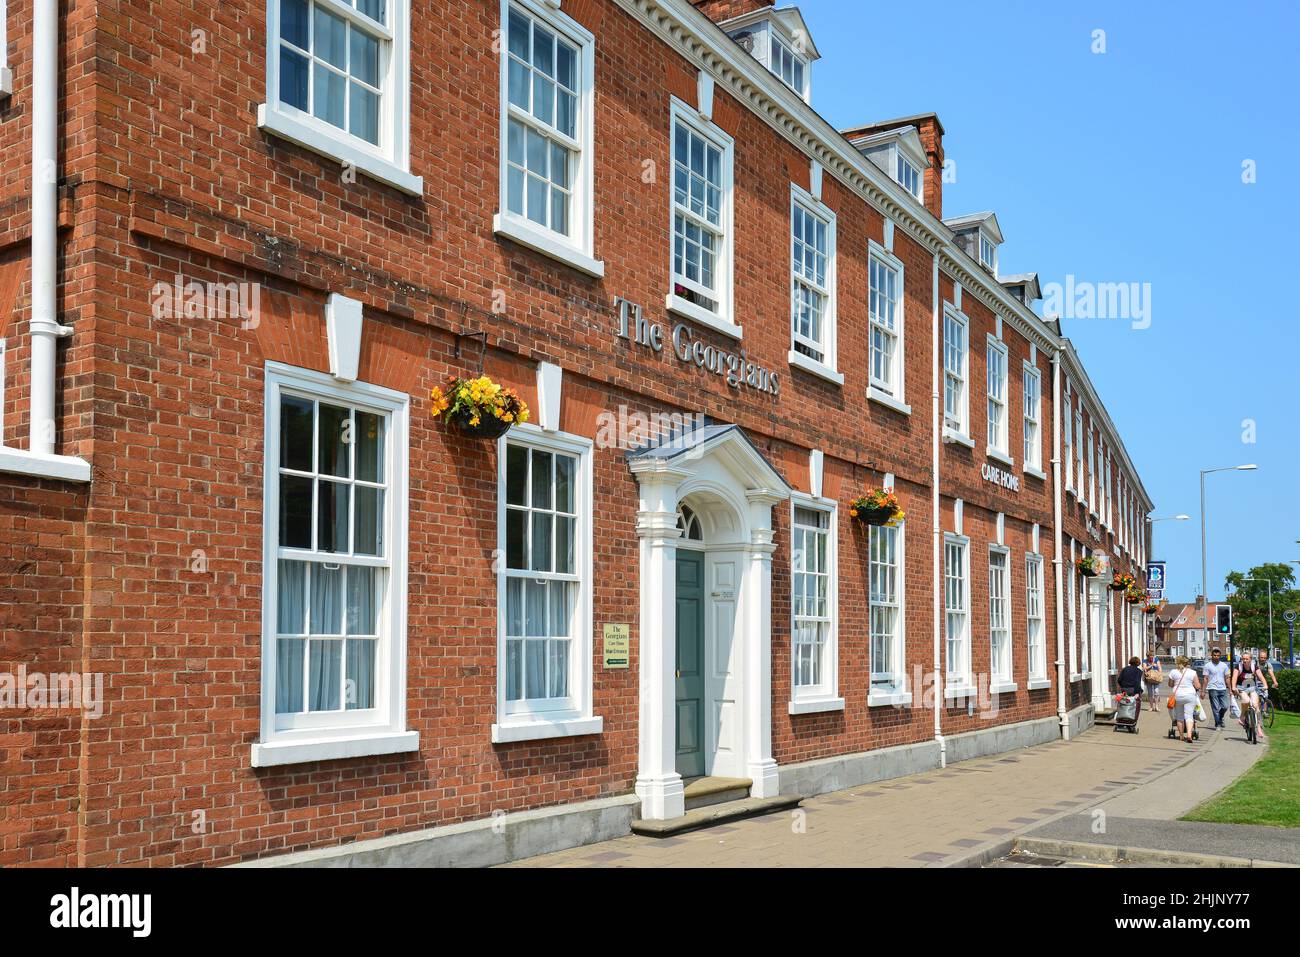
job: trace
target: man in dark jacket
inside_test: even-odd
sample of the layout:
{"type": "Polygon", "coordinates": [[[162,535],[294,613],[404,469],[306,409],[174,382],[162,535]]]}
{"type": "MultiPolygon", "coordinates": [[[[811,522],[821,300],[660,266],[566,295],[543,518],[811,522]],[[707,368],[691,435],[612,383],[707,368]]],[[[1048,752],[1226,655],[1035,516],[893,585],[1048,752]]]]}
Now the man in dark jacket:
{"type": "Polygon", "coordinates": [[[1134,656],[1129,661],[1128,665],[1120,671],[1117,680],[1118,688],[1126,694],[1136,697],[1138,705],[1138,715],[1141,711],[1140,703],[1144,679],[1140,658],[1134,656]]]}

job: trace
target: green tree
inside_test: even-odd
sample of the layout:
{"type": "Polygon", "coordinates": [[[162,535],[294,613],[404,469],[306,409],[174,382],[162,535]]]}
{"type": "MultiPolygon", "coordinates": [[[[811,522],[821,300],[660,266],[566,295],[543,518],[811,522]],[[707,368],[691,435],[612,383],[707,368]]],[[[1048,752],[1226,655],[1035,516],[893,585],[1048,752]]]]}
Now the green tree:
{"type": "Polygon", "coordinates": [[[1232,571],[1225,577],[1225,585],[1229,592],[1228,601],[1233,607],[1235,642],[1238,649],[1255,647],[1266,650],[1269,646],[1268,589],[1266,582],[1272,582],[1273,635],[1281,654],[1285,654],[1287,627],[1282,615],[1287,609],[1300,608],[1300,591],[1295,588],[1295,572],[1288,563],[1264,563],[1245,572],[1232,571]]]}

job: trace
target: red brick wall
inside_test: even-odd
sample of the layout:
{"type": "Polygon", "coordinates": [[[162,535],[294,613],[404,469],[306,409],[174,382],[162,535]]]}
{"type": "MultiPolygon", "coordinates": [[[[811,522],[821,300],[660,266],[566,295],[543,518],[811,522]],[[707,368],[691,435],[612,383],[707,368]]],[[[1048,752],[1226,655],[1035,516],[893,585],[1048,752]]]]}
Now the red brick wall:
{"type": "Polygon", "coordinates": [[[694,6],[715,22],[721,22],[762,9],[774,6],[774,0],[691,0],[694,6]]]}

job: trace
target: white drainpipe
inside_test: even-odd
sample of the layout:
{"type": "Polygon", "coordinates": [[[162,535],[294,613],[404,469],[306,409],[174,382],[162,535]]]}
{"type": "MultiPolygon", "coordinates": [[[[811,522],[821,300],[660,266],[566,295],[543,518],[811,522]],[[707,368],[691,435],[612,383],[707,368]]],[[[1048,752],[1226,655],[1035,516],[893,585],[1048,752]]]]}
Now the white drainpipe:
{"type": "Polygon", "coordinates": [[[31,270],[31,289],[30,452],[40,455],[54,455],[56,440],[55,399],[56,339],[73,331],[58,322],[56,288],[57,275],[58,79],[58,5],[56,0],[35,0],[33,18],[32,99],[31,270]]]}
{"type": "MultiPolygon", "coordinates": [[[[943,564],[943,534],[941,518],[940,459],[944,414],[941,372],[941,319],[943,308],[940,299],[939,266],[939,252],[936,250],[933,261],[932,296],[932,507],[934,582],[933,607],[934,737],[939,746],[940,768],[946,767],[946,741],[942,733],[941,720],[944,703],[943,670],[941,658],[941,636],[944,625],[943,596],[944,569],[943,564]]],[[[914,689],[914,693],[919,696],[921,689],[914,689]]]]}
{"type": "Polygon", "coordinates": [[[1052,357],[1053,395],[1052,481],[1053,493],[1054,549],[1056,656],[1058,711],[1062,737],[1069,740],[1070,732],[1067,704],[1067,651],[1065,645],[1064,602],[1063,533],[1062,528],[1063,513],[1062,416],[1062,386],[1061,353],[1058,347],[1052,357]]]}

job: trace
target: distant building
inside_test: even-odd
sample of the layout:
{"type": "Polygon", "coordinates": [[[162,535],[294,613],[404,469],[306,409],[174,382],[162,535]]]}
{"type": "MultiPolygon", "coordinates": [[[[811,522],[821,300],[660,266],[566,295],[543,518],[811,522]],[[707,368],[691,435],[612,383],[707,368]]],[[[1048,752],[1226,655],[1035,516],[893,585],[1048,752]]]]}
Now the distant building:
{"type": "Polygon", "coordinates": [[[1186,654],[1190,658],[1206,657],[1210,648],[1215,646],[1213,630],[1218,602],[1209,603],[1203,607],[1193,603],[1170,603],[1161,608],[1156,617],[1156,638],[1158,653],[1164,655],[1186,654]]]}

